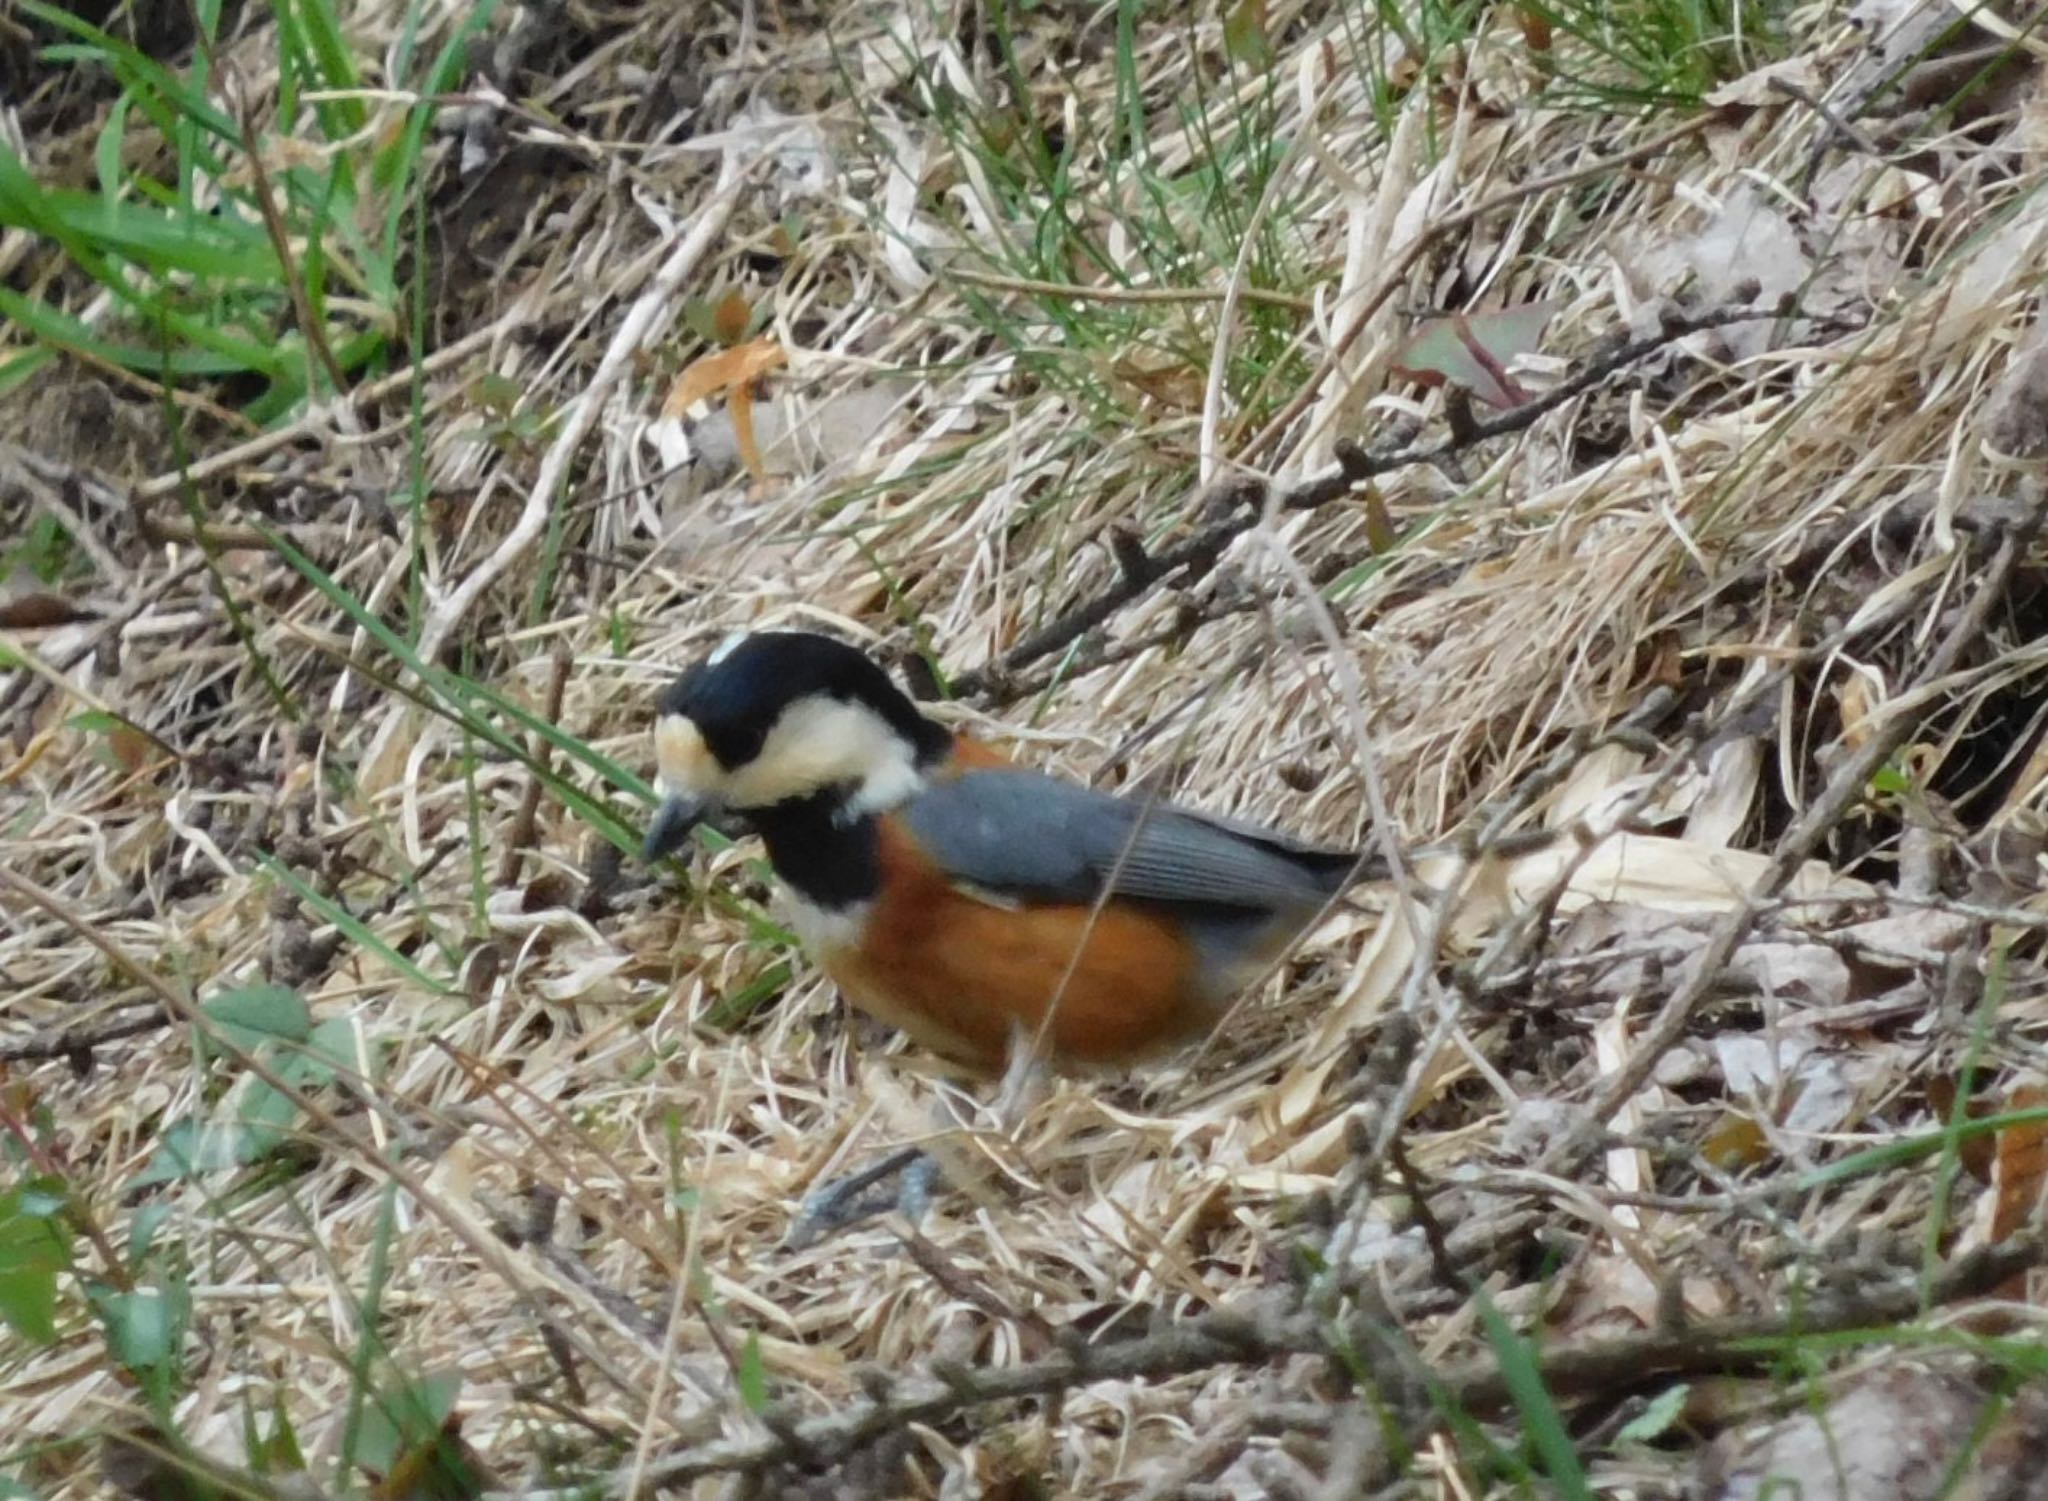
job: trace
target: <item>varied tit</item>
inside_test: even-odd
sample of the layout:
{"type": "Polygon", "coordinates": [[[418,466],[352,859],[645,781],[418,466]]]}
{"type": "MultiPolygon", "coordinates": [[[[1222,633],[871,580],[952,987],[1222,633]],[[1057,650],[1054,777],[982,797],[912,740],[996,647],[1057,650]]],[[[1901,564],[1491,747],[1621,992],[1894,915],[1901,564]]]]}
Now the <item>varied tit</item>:
{"type": "Polygon", "coordinates": [[[811,632],[762,632],[741,636],[680,676],[660,698],[654,736],[661,802],[643,846],[649,861],[677,851],[700,820],[734,813],[763,838],[804,948],[853,1003],[949,1059],[988,1072],[1001,1070],[1020,1044],[1057,1070],[1141,1062],[1207,1035],[1242,988],[1268,968],[1360,869],[1358,853],[1309,847],[1274,831],[1135,796],[1114,795],[1010,764],[993,750],[924,716],[881,667],[855,648],[811,632]]]}
{"type": "Polygon", "coordinates": [[[1206,1035],[1242,987],[1268,967],[1359,867],[1356,852],[1310,848],[1271,830],[1091,788],[1009,764],[994,751],[923,716],[880,667],[854,648],[817,634],[765,631],[742,637],[680,677],[661,698],[655,740],[661,805],[645,838],[647,859],[673,853],[706,816],[737,812],[764,840],[804,948],[855,1004],[953,1061],[991,1071],[1003,1067],[1014,1035],[1032,1036],[1055,1069],[1133,1063],[1206,1035]]]}

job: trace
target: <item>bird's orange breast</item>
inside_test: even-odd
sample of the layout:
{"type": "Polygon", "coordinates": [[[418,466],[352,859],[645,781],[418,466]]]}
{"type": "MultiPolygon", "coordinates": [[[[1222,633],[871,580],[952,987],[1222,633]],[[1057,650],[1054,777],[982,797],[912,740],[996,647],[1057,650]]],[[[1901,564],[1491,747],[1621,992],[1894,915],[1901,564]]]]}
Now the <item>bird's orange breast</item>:
{"type": "Polygon", "coordinates": [[[1100,1066],[1127,1063],[1196,1037],[1215,1019],[1197,983],[1195,954],[1169,919],[1123,904],[1008,905],[951,883],[894,819],[880,819],[880,893],[865,918],[859,940],[816,957],[852,1002],[957,1062],[1000,1068],[1018,1026],[1039,1038],[1055,1066],[1100,1066]]]}
{"type": "Polygon", "coordinates": [[[963,733],[956,733],[950,759],[945,769],[952,773],[975,770],[1007,768],[1014,764],[1004,755],[992,747],[963,733]]]}

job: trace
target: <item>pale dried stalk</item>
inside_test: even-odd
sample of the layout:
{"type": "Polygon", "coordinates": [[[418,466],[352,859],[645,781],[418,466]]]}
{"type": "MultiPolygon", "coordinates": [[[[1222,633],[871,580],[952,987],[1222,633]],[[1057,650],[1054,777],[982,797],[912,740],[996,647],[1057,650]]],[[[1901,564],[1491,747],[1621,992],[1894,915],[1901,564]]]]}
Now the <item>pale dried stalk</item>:
{"type": "Polygon", "coordinates": [[[416,647],[420,658],[431,661],[479,597],[517,562],[540,536],[551,507],[578,449],[596,424],[600,408],[633,359],[667,319],[683,285],[724,230],[748,175],[727,165],[717,187],[654,280],[624,317],[588,386],[571,409],[558,436],[542,460],[521,515],[493,552],[451,591],[432,600],[416,647]]]}
{"type": "MultiPolygon", "coordinates": [[[[416,649],[421,661],[434,661],[458,625],[487,590],[519,562],[540,537],[573,459],[596,424],[600,410],[636,355],[664,328],[683,286],[724,231],[752,168],[737,168],[728,157],[715,188],[652,281],[623,318],[588,385],[571,408],[558,435],[542,459],[521,514],[493,551],[446,593],[432,588],[416,649]]],[[[412,716],[408,711],[387,717],[363,761],[366,768],[385,767],[392,742],[412,716]]]]}

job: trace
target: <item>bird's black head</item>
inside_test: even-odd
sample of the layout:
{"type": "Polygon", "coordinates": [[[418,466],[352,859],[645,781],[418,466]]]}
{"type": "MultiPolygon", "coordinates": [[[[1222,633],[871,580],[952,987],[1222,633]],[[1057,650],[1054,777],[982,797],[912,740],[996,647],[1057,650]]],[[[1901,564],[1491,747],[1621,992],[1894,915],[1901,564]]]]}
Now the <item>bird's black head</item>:
{"type": "Polygon", "coordinates": [[[658,699],[655,735],[658,779],[665,800],[646,844],[651,856],[673,849],[696,821],[714,806],[746,812],[828,792],[864,807],[884,807],[914,791],[924,767],[947,753],[951,737],[943,727],[923,717],[880,666],[856,649],[826,636],[804,632],[761,632],[740,636],[682,674],[658,699]]]}

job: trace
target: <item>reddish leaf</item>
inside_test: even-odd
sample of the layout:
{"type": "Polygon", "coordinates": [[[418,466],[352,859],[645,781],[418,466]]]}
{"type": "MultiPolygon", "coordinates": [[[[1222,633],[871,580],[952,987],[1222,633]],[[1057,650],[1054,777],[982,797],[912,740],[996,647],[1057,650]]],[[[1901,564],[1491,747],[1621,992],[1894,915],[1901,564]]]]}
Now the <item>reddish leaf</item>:
{"type": "Polygon", "coordinates": [[[94,613],[50,592],[38,591],[24,594],[0,604],[0,629],[32,630],[53,627],[94,618],[94,613]]]}
{"type": "Polygon", "coordinates": [[[775,338],[758,338],[691,362],[677,378],[661,408],[663,418],[680,418],[698,402],[720,394],[733,398],[733,431],[739,440],[739,454],[756,473],[760,473],[760,453],[754,452],[754,413],[741,393],[761,377],[788,364],[788,355],[775,338]]]}
{"type": "Polygon", "coordinates": [[[746,337],[752,317],[752,307],[743,293],[735,288],[720,299],[713,310],[712,321],[717,340],[728,345],[737,345],[746,337]]]}
{"type": "MultiPolygon", "coordinates": [[[[1961,1139],[1957,1146],[1963,1167],[1980,1181],[1988,1185],[1992,1180],[1994,1165],[1994,1142],[1985,1134],[1974,1134],[1961,1139]]],[[[1926,1092],[1931,1111],[1944,1124],[1953,1118],[1957,1097],[1956,1083],[1945,1075],[1928,1081],[1926,1092]]],[[[1964,1104],[1965,1119],[1978,1119],[1989,1113],[1983,1101],[1973,1099],[1964,1104]]]]}
{"type": "Polygon", "coordinates": [[[735,443],[742,462],[757,481],[766,477],[765,464],[759,450],[754,428],[752,395],[748,386],[742,385],[733,389],[728,398],[735,443]]]}
{"type": "Polygon", "coordinates": [[[548,870],[530,880],[522,890],[520,911],[530,913],[573,906],[577,895],[576,883],[564,871],[548,870]]]}
{"type": "Polygon", "coordinates": [[[404,1450],[386,1475],[369,1490],[373,1501],[468,1501],[495,1487],[495,1478],[477,1451],[461,1436],[462,1417],[451,1411],[436,1434],[404,1450]]]}
{"type": "Polygon", "coordinates": [[[145,733],[131,724],[124,721],[115,724],[108,732],[108,743],[111,753],[124,770],[133,773],[142,769],[149,759],[153,748],[151,740],[145,733]]]}
{"type": "MultiPolygon", "coordinates": [[[[2013,1125],[1997,1133],[1992,1189],[1996,1196],[1989,1234],[1992,1244],[2003,1242],[2036,1219],[2041,1209],[2044,1184],[2048,1184],[2048,1121],[2013,1125]]],[[[2048,1104],[2048,1087],[2029,1085],[2012,1089],[2006,1109],[2015,1112],[2039,1109],[2048,1104]]]]}
{"type": "Polygon", "coordinates": [[[1556,302],[1547,300],[1517,307],[1473,314],[1454,314],[1425,321],[1398,352],[1393,365],[1394,374],[1426,386],[1457,385],[1494,407],[1509,408],[1526,403],[1531,397],[1508,372],[1508,365],[1516,358],[1537,348],[1542,334],[1556,310],[1556,302]]]}

